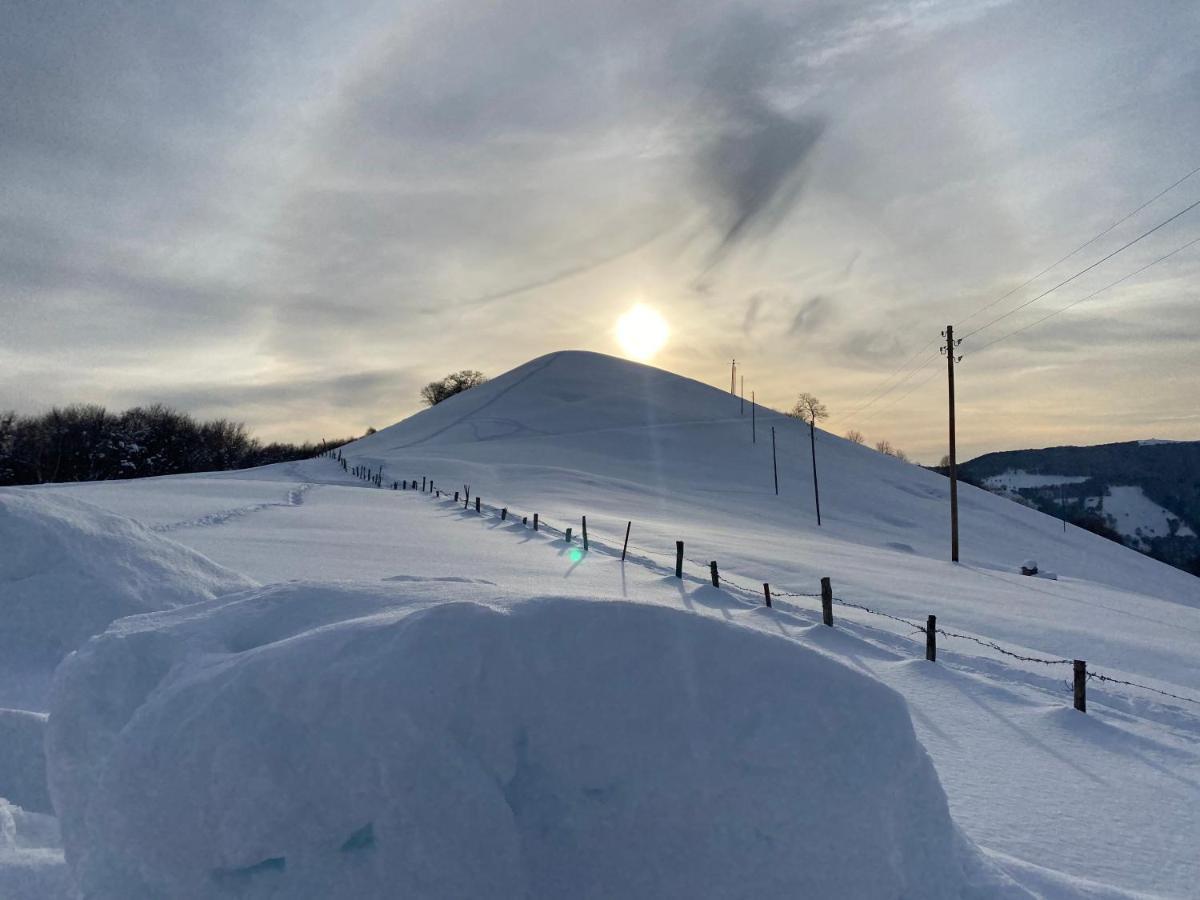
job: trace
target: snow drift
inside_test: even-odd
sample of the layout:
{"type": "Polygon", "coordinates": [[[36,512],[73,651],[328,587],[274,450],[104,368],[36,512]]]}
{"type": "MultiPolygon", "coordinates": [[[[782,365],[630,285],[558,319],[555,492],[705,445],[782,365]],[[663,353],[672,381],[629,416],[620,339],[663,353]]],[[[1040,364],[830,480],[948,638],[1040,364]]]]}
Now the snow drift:
{"type": "Polygon", "coordinates": [[[48,675],[65,654],[121,616],[189,604],[250,586],[251,581],[220,566],[196,552],[160,536],[133,521],[57,492],[9,489],[0,493],[0,705],[42,707],[48,675]]]}
{"type": "Polygon", "coordinates": [[[84,895],[95,898],[198,897],[921,897],[1006,896],[1020,891],[988,865],[954,825],[930,761],[916,740],[904,701],[891,690],[819,654],[776,637],[672,609],[631,603],[555,598],[519,600],[482,586],[410,581],[403,597],[379,588],[289,583],[117,623],[66,661],[57,673],[47,742],[52,793],[61,816],[67,860],[84,895]]]}

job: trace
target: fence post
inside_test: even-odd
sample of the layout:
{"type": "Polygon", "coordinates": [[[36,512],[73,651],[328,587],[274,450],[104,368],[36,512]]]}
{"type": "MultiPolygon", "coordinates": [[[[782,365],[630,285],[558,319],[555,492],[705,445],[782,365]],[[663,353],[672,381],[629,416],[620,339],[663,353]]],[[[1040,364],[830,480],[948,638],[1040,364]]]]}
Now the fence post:
{"type": "Polygon", "coordinates": [[[460,497],[460,493],[459,491],[455,491],[454,496],[454,502],[456,503],[458,502],[460,497]]]}
{"type": "Polygon", "coordinates": [[[403,491],[408,489],[408,484],[407,480],[403,480],[402,483],[402,487],[403,491]]]}
{"type": "Polygon", "coordinates": [[[710,573],[713,587],[719,588],[719,577],[717,561],[710,561],[710,573]]]}
{"type": "Polygon", "coordinates": [[[936,661],[936,615],[930,615],[927,617],[926,634],[926,660],[931,661],[936,661]]]}
{"type": "Polygon", "coordinates": [[[772,602],[769,583],[763,583],[764,596],[765,600],[765,604],[767,608],[772,608],[772,602]]]}
{"type": "Polygon", "coordinates": [[[481,498],[477,495],[475,499],[475,510],[478,514],[481,512],[481,498]]]}
{"type": "Polygon", "coordinates": [[[833,626],[833,617],[832,606],[833,596],[830,577],[821,577],[821,592],[822,614],[823,624],[827,626],[833,626]]]}
{"type": "Polygon", "coordinates": [[[676,557],[675,578],[682,578],[682,574],[684,547],[684,542],[680,540],[676,540],[676,557]]]}
{"type": "Polygon", "coordinates": [[[625,535],[621,559],[625,562],[631,526],[631,519],[627,523],[627,529],[625,535]]]}
{"type": "Polygon", "coordinates": [[[528,525],[528,516],[523,516],[522,521],[522,523],[523,527],[528,525]]]}
{"type": "Polygon", "coordinates": [[[1077,659],[1073,661],[1073,668],[1074,682],[1073,686],[1074,696],[1074,709],[1078,711],[1086,713],[1086,686],[1087,674],[1085,661],[1077,659]]]}
{"type": "Polygon", "coordinates": [[[586,515],[582,517],[582,530],[583,548],[586,552],[589,549],[587,524],[586,515]]]}
{"type": "Polygon", "coordinates": [[[534,512],[533,517],[533,528],[535,532],[539,530],[539,514],[534,512]]]}
{"type": "Polygon", "coordinates": [[[501,521],[505,521],[507,517],[507,509],[505,506],[501,511],[501,521]]]}
{"type": "Polygon", "coordinates": [[[568,526],[565,532],[565,541],[570,544],[572,537],[572,527],[568,526]]]}

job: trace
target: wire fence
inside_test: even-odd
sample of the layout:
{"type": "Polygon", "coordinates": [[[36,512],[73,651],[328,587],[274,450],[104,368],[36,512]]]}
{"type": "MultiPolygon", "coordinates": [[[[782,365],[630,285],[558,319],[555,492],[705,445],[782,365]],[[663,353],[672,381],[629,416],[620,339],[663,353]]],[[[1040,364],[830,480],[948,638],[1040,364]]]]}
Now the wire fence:
{"type": "MultiPolygon", "coordinates": [[[[452,491],[437,487],[432,478],[394,480],[390,484],[382,479],[382,471],[348,464],[337,451],[329,451],[321,455],[337,462],[345,472],[377,487],[390,487],[395,490],[421,490],[427,496],[450,501],[452,491]]],[[[565,538],[573,528],[560,528],[541,518],[539,514],[519,512],[510,507],[484,503],[476,492],[472,507],[470,485],[464,484],[461,490],[453,491],[455,499],[462,498],[464,512],[473,509],[481,515],[491,515],[526,522],[532,517],[537,531],[565,538]]],[[[1015,660],[1049,666],[1074,665],[1077,660],[1032,655],[1011,649],[992,640],[935,626],[933,630],[937,635],[973,643],[1015,660]]],[[[658,562],[655,557],[671,558],[669,554],[626,541],[622,545],[621,557],[645,568],[674,575],[677,568],[673,565],[658,562]],[[635,551],[631,558],[629,550],[635,551]]],[[[1131,687],[1172,699],[1200,706],[1200,700],[1089,669],[1082,669],[1088,680],[1131,687]]],[[[832,595],[831,600],[836,604],[908,626],[915,633],[928,635],[929,629],[926,624],[893,614],[879,608],[832,595]]],[[[721,572],[719,576],[719,585],[754,598],[762,597],[769,582],[761,582],[762,588],[749,587],[721,572]]],[[[772,586],[769,593],[772,598],[821,599],[822,593],[782,590],[772,586]]],[[[588,549],[617,554],[617,549],[603,539],[597,540],[588,536],[588,549]]],[[[709,570],[713,562],[683,556],[685,561],[704,570],[709,570]]],[[[705,580],[689,573],[689,577],[699,581],[705,580]]]]}

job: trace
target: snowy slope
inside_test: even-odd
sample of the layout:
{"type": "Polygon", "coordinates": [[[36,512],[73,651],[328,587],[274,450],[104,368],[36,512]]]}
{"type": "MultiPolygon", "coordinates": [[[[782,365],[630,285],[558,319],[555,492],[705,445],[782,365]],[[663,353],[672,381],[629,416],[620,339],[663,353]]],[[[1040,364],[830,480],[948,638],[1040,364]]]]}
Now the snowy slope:
{"type": "MultiPolygon", "coordinates": [[[[751,414],[730,394],[673,374],[595,353],[565,352],[545,356],[351,445],[345,453],[356,462],[383,468],[388,479],[429,474],[450,488],[472,481],[485,496],[543,506],[542,512],[571,520],[585,514],[625,515],[651,506],[654,521],[677,531],[679,523],[700,519],[715,525],[725,519],[740,530],[750,522],[789,529],[800,546],[818,535],[884,549],[902,546],[919,555],[941,560],[948,554],[948,482],[940,476],[821,432],[817,447],[824,528],[816,530],[807,426],[759,407],[756,444],[751,442],[751,414]],[[770,428],[776,428],[781,499],[774,498],[770,428]],[[633,497],[649,492],[650,503],[633,497]]],[[[1130,590],[1149,591],[1172,600],[1200,606],[1200,580],[1173,573],[1133,552],[1114,552],[1101,538],[1076,530],[1064,537],[1059,523],[965,484],[960,492],[963,562],[1009,571],[1031,555],[1055,571],[1130,590]]]]}
{"type": "MultiPolygon", "coordinates": [[[[900,691],[945,790],[953,819],[1004,870],[1045,896],[1192,896],[1199,880],[1200,722],[1195,704],[1112,683],[1090,682],[1087,717],[1070,710],[1069,667],[1016,660],[966,640],[942,637],[936,666],[922,661],[923,637],[905,624],[838,604],[836,629],[820,627],[814,598],[778,596],[775,610],[763,610],[758,592],[763,580],[777,591],[814,592],[827,574],[840,598],[917,621],[934,612],[942,626],[1034,656],[1087,659],[1090,669],[1185,696],[1200,697],[1196,648],[1200,633],[1200,581],[1127,550],[982,491],[963,489],[964,565],[947,564],[946,482],[938,476],[818,432],[823,528],[815,527],[806,428],[759,408],[757,444],[750,441],[750,411],[721,391],[659,371],[593,354],[562,353],[536,361],[345,449],[351,463],[384,468],[387,480],[429,476],[451,492],[467,481],[486,503],[483,516],[432,496],[368,488],[326,459],[219,476],[195,476],[35,491],[79,497],[157,528],[216,562],[261,582],[343,579],[351,593],[380,591],[398,603],[432,580],[446,601],[478,598],[479,582],[498,596],[631,600],[782,638],[840,661],[900,691]],[[560,530],[532,531],[489,511],[494,503],[520,516],[538,512],[556,530],[588,517],[592,552],[565,545],[560,530]],[[1029,555],[1062,576],[1056,583],[1022,578],[1014,566],[1029,555]],[[706,584],[708,559],[749,592],[706,584]],[[676,539],[687,541],[686,579],[670,578],[676,539]],[[773,494],[770,426],[777,428],[781,496],[773,494]],[[626,521],[633,520],[630,558],[619,561],[626,521]]],[[[200,713],[215,674],[191,657],[181,670],[194,673],[200,713]]],[[[145,714],[169,727],[175,693],[154,693],[145,714]]],[[[248,678],[254,667],[234,660],[228,678],[248,678]]],[[[578,656],[604,652],[608,641],[578,647],[578,656]]],[[[163,638],[172,649],[193,638],[163,638]]]]}

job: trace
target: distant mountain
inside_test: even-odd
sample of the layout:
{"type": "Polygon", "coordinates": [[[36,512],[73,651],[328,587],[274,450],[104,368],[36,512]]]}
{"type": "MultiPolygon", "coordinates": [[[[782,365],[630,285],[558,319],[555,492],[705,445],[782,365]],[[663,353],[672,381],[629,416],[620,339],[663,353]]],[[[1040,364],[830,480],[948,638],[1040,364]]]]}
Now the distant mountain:
{"type": "Polygon", "coordinates": [[[959,466],[964,480],[1111,538],[1172,565],[1200,576],[1200,441],[1165,441],[1155,439],[1084,447],[1071,446],[998,452],[984,455],[959,466]]]}

